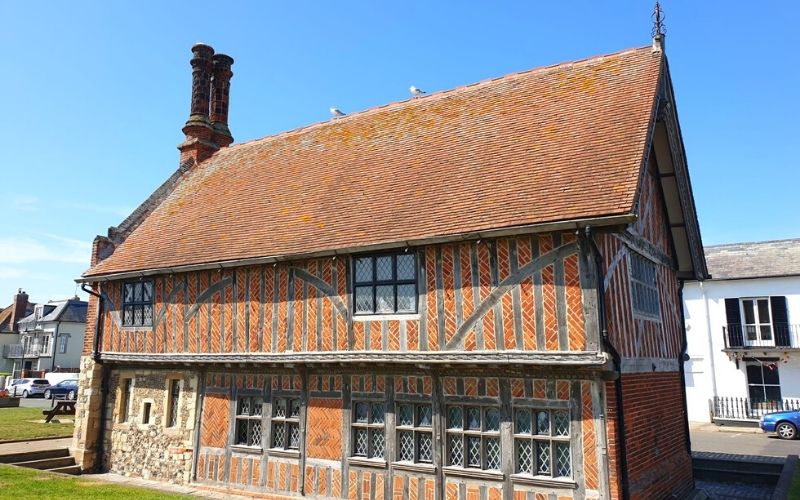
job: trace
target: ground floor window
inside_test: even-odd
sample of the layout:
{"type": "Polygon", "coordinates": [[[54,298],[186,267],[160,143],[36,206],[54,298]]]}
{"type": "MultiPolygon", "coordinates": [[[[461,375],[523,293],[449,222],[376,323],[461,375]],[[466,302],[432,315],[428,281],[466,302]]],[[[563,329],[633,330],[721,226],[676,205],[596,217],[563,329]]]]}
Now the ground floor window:
{"type": "Polygon", "coordinates": [[[447,420],[447,464],[453,466],[486,470],[500,470],[501,449],[499,436],[501,415],[498,407],[448,405],[446,410],[447,420]]]}
{"type": "Polygon", "coordinates": [[[300,446],[300,435],[299,424],[301,404],[300,399],[296,398],[279,397],[273,399],[272,432],[272,448],[281,449],[298,450],[300,446]]]}
{"type": "Polygon", "coordinates": [[[385,446],[385,407],[383,402],[354,401],[354,406],[352,426],[353,438],[353,455],[357,457],[370,458],[384,458],[385,446]]]}
{"type": "Polygon", "coordinates": [[[570,420],[568,412],[564,410],[555,411],[520,408],[515,411],[514,428],[515,456],[515,469],[517,473],[539,476],[560,477],[569,478],[572,474],[570,443],[570,420]]]}
{"type": "Polygon", "coordinates": [[[768,363],[756,362],[746,364],[747,381],[750,400],[754,403],[772,401],[782,401],[780,383],[777,363],[768,363]]]}
{"type": "Polygon", "coordinates": [[[397,460],[418,463],[433,463],[432,426],[433,411],[431,403],[399,403],[397,407],[396,425],[397,433],[397,460]]]}
{"type": "MultiPolygon", "coordinates": [[[[256,396],[239,397],[237,402],[235,442],[235,445],[259,447],[262,443],[262,426],[261,428],[262,414],[263,398],[256,396]]],[[[172,406],[177,406],[177,400],[172,406]]]]}

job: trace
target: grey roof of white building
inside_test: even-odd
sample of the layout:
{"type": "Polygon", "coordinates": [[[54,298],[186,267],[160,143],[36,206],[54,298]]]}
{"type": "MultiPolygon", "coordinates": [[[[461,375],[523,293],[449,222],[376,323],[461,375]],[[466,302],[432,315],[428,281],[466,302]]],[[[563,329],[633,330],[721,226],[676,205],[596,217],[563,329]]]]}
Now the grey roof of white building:
{"type": "Polygon", "coordinates": [[[718,245],[705,247],[704,251],[709,272],[713,279],[741,279],[800,275],[800,238],[792,239],[718,245]]]}
{"type": "Polygon", "coordinates": [[[42,317],[37,321],[35,312],[21,319],[18,324],[21,330],[29,330],[34,329],[37,323],[57,321],[64,322],[70,322],[85,323],[88,303],[80,300],[76,298],[60,301],[52,301],[47,304],[41,305],[44,309],[42,317]]]}

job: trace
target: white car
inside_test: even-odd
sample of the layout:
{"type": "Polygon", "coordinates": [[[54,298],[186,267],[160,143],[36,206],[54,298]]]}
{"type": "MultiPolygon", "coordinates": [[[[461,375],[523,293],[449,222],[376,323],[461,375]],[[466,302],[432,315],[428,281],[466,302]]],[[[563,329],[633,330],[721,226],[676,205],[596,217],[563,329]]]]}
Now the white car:
{"type": "Polygon", "coordinates": [[[9,396],[14,397],[20,396],[24,398],[37,395],[43,396],[45,392],[50,385],[46,379],[26,378],[14,379],[7,388],[9,396]]]}

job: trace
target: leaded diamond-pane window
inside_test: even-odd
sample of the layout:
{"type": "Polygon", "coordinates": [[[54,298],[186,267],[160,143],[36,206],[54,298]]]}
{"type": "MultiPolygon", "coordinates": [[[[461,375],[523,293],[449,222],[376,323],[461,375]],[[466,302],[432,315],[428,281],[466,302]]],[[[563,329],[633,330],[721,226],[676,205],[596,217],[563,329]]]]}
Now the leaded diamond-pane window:
{"type": "Polygon", "coordinates": [[[357,457],[383,459],[385,454],[385,405],[381,402],[355,401],[352,419],[352,454],[357,457]]]}
{"type": "MultiPolygon", "coordinates": [[[[300,448],[300,439],[299,422],[301,403],[299,398],[277,397],[272,400],[272,440],[271,447],[279,449],[291,449],[296,450],[300,448]]],[[[260,416],[262,412],[258,409],[260,416]]]]}
{"type": "Polygon", "coordinates": [[[514,425],[515,455],[515,469],[517,473],[536,476],[559,477],[570,478],[572,473],[570,445],[570,419],[569,412],[565,410],[538,410],[534,411],[519,407],[515,412],[514,425]]]}
{"type": "Polygon", "coordinates": [[[179,411],[180,389],[181,380],[175,379],[169,379],[169,403],[167,419],[168,425],[170,427],[176,427],[179,423],[179,411]]]}
{"type": "Polygon", "coordinates": [[[500,470],[501,448],[499,432],[502,419],[500,409],[495,407],[450,405],[446,408],[447,422],[447,452],[446,463],[451,466],[489,470],[500,470]]]}
{"type": "Polygon", "coordinates": [[[122,326],[143,327],[148,327],[153,325],[153,281],[123,282],[122,321],[122,326]]]}
{"type": "Polygon", "coordinates": [[[241,446],[245,446],[260,447],[262,442],[261,418],[262,412],[263,398],[256,396],[243,396],[238,398],[237,402],[235,444],[241,446]]]}
{"type": "Polygon", "coordinates": [[[417,294],[416,255],[412,253],[394,253],[355,257],[353,261],[355,270],[354,275],[354,314],[382,314],[413,313],[417,311],[417,294]]]}
{"type": "Polygon", "coordinates": [[[657,268],[655,263],[634,252],[630,252],[628,261],[630,274],[631,286],[632,307],[634,315],[646,319],[660,321],[660,309],[659,294],[657,276],[657,268]]]}
{"type": "Polygon", "coordinates": [[[397,460],[418,463],[431,463],[433,451],[432,438],[432,405],[428,403],[402,403],[397,405],[397,418],[396,423],[398,447],[397,454],[397,460]]]}

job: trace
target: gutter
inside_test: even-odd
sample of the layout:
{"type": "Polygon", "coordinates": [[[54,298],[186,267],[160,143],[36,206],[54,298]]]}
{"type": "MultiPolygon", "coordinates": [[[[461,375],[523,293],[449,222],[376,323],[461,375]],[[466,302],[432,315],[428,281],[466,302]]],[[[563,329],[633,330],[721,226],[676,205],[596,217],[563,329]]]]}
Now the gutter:
{"type": "MultiPolygon", "coordinates": [[[[597,279],[598,309],[600,334],[604,348],[612,358],[615,372],[616,406],[617,406],[616,417],[617,423],[616,432],[619,454],[619,468],[621,476],[621,491],[623,500],[628,500],[630,496],[630,488],[627,461],[627,450],[625,438],[625,424],[623,412],[623,389],[621,375],[621,356],[610,340],[607,324],[604,296],[605,291],[602,279],[597,279]]],[[[594,253],[597,271],[603,271],[604,267],[601,253],[594,239],[591,226],[587,226],[584,231],[594,253]]],[[[598,272],[598,277],[603,276],[604,272],[598,272]]]]}
{"type": "Polygon", "coordinates": [[[104,298],[85,283],[81,285],[81,289],[88,294],[98,298],[98,311],[97,315],[98,319],[95,324],[95,327],[91,357],[94,362],[101,365],[102,370],[101,375],[101,399],[99,412],[98,435],[95,453],[95,457],[94,472],[102,472],[103,466],[103,458],[106,418],[106,409],[109,389],[110,369],[107,365],[104,365],[99,352],[99,343],[100,337],[103,332],[102,326],[103,322],[99,320],[103,314],[104,298]]]}
{"type": "Polygon", "coordinates": [[[495,229],[419,239],[342,248],[329,250],[262,257],[255,257],[196,264],[182,265],[94,275],[85,275],[74,280],[78,283],[92,283],[149,276],[161,274],[169,274],[214,269],[218,269],[288,262],[321,257],[345,256],[355,253],[407,248],[475,239],[489,239],[501,237],[544,232],[586,229],[595,226],[625,226],[638,220],[636,214],[624,214],[612,216],[517,226],[509,228],[495,229]]]}

